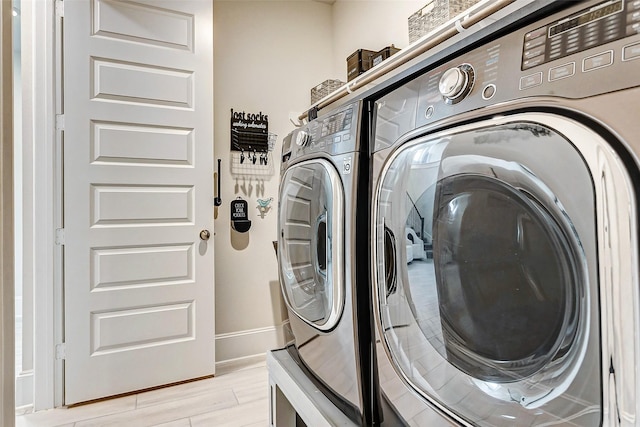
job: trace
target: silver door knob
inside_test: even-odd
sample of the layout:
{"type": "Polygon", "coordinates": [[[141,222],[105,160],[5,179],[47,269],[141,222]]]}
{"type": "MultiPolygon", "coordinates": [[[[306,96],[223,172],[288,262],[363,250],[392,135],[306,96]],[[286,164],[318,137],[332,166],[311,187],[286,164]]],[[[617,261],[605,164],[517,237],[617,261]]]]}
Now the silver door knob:
{"type": "Polygon", "coordinates": [[[210,231],[205,229],[200,231],[199,236],[201,240],[205,241],[209,240],[210,236],[210,231]]]}

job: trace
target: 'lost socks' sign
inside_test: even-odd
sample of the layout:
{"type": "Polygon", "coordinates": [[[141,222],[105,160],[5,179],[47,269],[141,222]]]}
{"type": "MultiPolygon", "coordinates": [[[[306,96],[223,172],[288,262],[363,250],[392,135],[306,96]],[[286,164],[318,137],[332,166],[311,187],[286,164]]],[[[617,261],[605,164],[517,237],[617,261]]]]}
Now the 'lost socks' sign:
{"type": "Polygon", "coordinates": [[[251,151],[263,152],[267,152],[268,148],[268,115],[261,112],[255,113],[248,113],[244,111],[235,111],[231,108],[231,150],[253,152],[251,151]]]}

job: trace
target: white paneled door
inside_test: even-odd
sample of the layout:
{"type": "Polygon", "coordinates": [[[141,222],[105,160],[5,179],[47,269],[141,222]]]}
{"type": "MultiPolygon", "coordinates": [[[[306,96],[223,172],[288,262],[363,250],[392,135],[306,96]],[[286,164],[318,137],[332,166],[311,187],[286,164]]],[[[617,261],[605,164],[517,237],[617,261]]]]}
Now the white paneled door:
{"type": "Polygon", "coordinates": [[[213,242],[201,239],[201,230],[208,230],[213,237],[213,0],[64,0],[63,24],[64,200],[64,309],[65,348],[64,365],[64,404],[71,404],[214,374],[214,333],[213,242]]]}

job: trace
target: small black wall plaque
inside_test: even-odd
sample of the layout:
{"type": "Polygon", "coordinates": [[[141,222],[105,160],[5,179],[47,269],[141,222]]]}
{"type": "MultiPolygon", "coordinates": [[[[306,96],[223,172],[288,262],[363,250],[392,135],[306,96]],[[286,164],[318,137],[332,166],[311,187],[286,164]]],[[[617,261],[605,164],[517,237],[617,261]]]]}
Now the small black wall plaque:
{"type": "Polygon", "coordinates": [[[230,202],[230,207],[231,225],[234,230],[243,233],[248,231],[251,226],[251,222],[248,218],[248,203],[244,200],[239,198],[230,202]]]}
{"type": "Polygon", "coordinates": [[[268,115],[261,112],[255,113],[248,113],[244,111],[235,111],[231,108],[231,150],[251,152],[255,150],[257,152],[268,152],[268,115]]]}
{"type": "Polygon", "coordinates": [[[231,202],[231,221],[242,221],[248,219],[248,208],[247,210],[248,204],[246,200],[240,199],[236,199],[231,202]]]}

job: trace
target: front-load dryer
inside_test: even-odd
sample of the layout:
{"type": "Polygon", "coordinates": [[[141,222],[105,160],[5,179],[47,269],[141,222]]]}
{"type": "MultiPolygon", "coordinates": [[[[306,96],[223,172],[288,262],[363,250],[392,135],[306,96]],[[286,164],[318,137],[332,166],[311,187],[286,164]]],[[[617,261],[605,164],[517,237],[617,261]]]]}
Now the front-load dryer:
{"type": "Polygon", "coordinates": [[[360,182],[366,178],[366,153],[361,150],[360,132],[361,122],[361,102],[355,102],[330,111],[289,134],[284,141],[279,195],[278,232],[278,255],[280,283],[289,314],[291,341],[287,347],[291,355],[325,395],[358,425],[372,425],[371,397],[373,376],[370,301],[367,222],[369,201],[366,188],[360,182]]]}
{"type": "Polygon", "coordinates": [[[563,2],[553,11],[530,15],[509,29],[419,71],[376,100],[372,162],[372,273],[380,394],[387,404],[383,419],[411,425],[538,426],[632,426],[640,420],[640,292],[638,280],[638,193],[640,186],[640,1],[598,0],[581,2],[563,2]]]}

